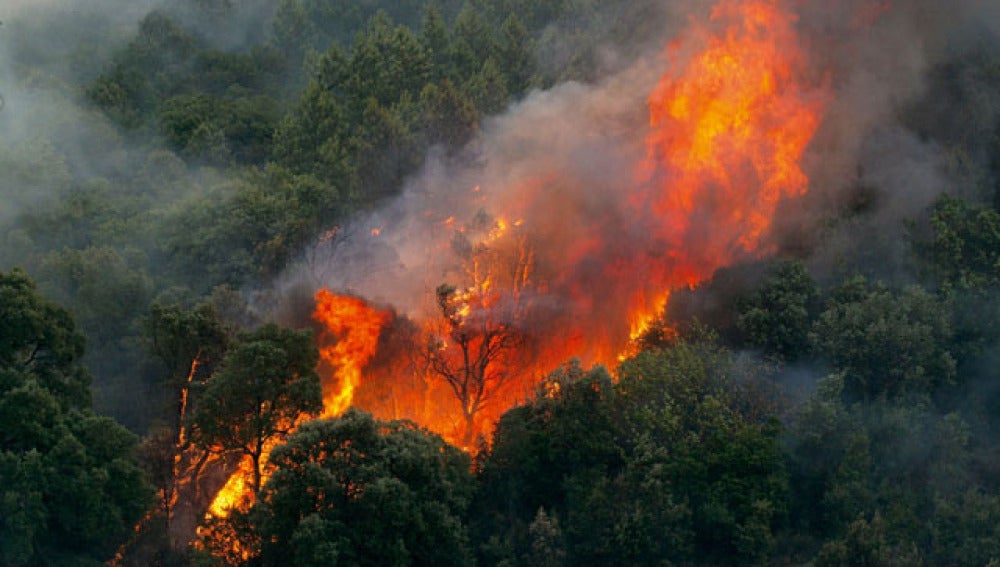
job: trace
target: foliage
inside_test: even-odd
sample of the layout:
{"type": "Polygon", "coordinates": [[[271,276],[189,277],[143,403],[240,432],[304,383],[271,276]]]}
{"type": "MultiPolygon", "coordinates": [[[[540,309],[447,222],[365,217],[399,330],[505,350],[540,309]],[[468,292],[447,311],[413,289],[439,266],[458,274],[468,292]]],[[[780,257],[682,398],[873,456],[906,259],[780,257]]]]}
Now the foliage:
{"type": "Polygon", "coordinates": [[[252,510],[253,524],[262,541],[260,558],[262,565],[342,565],[365,564],[392,565],[470,565],[471,559],[462,517],[472,491],[468,457],[436,436],[406,422],[379,422],[369,415],[352,409],[337,419],[307,422],[271,455],[276,470],[261,494],[260,503],[252,510]]]}
{"type": "MultiPolygon", "coordinates": [[[[766,369],[738,361],[731,353],[709,341],[694,343],[682,342],[671,348],[643,353],[621,366],[619,387],[629,407],[624,417],[634,438],[632,445],[637,498],[643,498],[645,486],[660,486],[667,490],[664,503],[673,506],[678,520],[672,539],[687,531],[691,536],[678,547],[703,559],[736,557],[742,564],[766,563],[773,540],[773,530],[787,510],[788,482],[778,440],[780,426],[767,405],[757,406],[753,397],[740,397],[741,382],[753,383],[766,379],[766,369]]],[[[657,525],[655,516],[637,524],[644,527],[657,525]]],[[[658,545],[661,536],[649,532],[648,541],[658,545]]],[[[653,558],[674,551],[666,547],[654,552],[653,558]]],[[[655,506],[649,512],[663,513],[655,506]]]]}
{"type": "Polygon", "coordinates": [[[983,565],[1000,541],[994,529],[978,530],[965,523],[983,521],[992,527],[997,511],[995,498],[983,493],[993,481],[975,472],[968,464],[974,453],[968,426],[957,413],[941,416],[926,407],[899,403],[845,404],[842,397],[843,377],[835,375],[822,382],[819,392],[802,406],[793,421],[789,437],[789,454],[793,493],[792,520],[797,532],[823,542],[816,562],[835,566],[865,555],[879,565],[928,564],[983,565]],[[976,552],[966,545],[965,537],[977,538],[976,552]],[[963,537],[954,538],[956,526],[963,525],[963,537]]]}
{"type": "Polygon", "coordinates": [[[340,212],[336,189],[309,175],[297,175],[282,167],[269,167],[262,171],[251,171],[234,180],[215,187],[213,192],[192,199],[186,206],[170,214],[171,222],[162,246],[167,257],[171,259],[174,276],[204,292],[219,284],[240,285],[268,275],[276,275],[320,228],[327,225],[340,212]]]}
{"type": "Polygon", "coordinates": [[[138,439],[111,419],[94,415],[86,392],[87,375],[78,362],[83,353],[83,337],[76,330],[69,313],[38,294],[32,281],[20,270],[0,275],[0,317],[5,322],[0,333],[0,450],[0,560],[5,566],[94,562],[109,558],[150,504],[150,491],[132,454],[138,439]]]}
{"type": "Polygon", "coordinates": [[[826,309],[814,324],[812,337],[819,353],[830,361],[835,369],[844,373],[844,395],[851,400],[896,399],[907,395],[928,396],[954,382],[956,374],[955,361],[949,350],[951,335],[951,319],[947,304],[918,287],[911,287],[897,293],[880,284],[871,284],[859,277],[846,281],[832,293],[826,309]]]}
{"type": "Polygon", "coordinates": [[[481,551],[484,561],[531,565],[539,557],[564,557],[567,564],[691,562],[698,558],[709,563],[733,559],[742,563],[761,564],[769,558],[774,529],[787,508],[788,485],[778,439],[779,425],[772,419],[764,419],[736,399],[733,381],[754,379],[749,368],[741,368],[727,351],[709,343],[695,344],[682,342],[670,348],[643,353],[622,365],[617,386],[601,368],[586,373],[573,364],[547,377],[533,402],[507,412],[498,424],[491,451],[481,465],[480,482],[483,488],[475,510],[481,529],[490,535],[481,551]]]}
{"type": "Polygon", "coordinates": [[[953,197],[941,197],[935,205],[930,220],[934,235],[930,241],[918,245],[930,264],[932,271],[945,286],[953,289],[994,288],[1000,284],[1000,213],[993,209],[980,206],[953,197]]]}
{"type": "Polygon", "coordinates": [[[79,359],[83,356],[85,340],[68,312],[38,294],[34,283],[23,271],[15,270],[6,274],[0,273],[0,318],[4,323],[0,329],[0,393],[6,393],[24,385],[29,380],[36,383],[64,409],[90,407],[89,375],[79,364],[79,359]]]}
{"type": "Polygon", "coordinates": [[[779,264],[773,269],[764,283],[741,307],[737,324],[749,344],[762,349],[769,354],[793,361],[807,353],[809,349],[809,329],[815,316],[819,292],[806,268],[799,262],[786,261],[779,264]]]}

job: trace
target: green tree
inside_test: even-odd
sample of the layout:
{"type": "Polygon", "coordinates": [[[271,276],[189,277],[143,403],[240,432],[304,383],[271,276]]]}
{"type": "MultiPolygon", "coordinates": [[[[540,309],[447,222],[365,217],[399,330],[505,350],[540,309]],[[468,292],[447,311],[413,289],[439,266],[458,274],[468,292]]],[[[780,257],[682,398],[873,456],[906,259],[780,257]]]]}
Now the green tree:
{"type": "Polygon", "coordinates": [[[749,344],[762,349],[769,354],[778,356],[792,362],[807,353],[809,348],[809,331],[817,310],[818,290],[809,273],[800,262],[787,261],[779,264],[772,270],[761,287],[741,306],[737,324],[749,344]]]}
{"type": "Polygon", "coordinates": [[[130,260],[127,255],[109,247],[91,247],[79,250],[67,249],[49,254],[43,259],[39,274],[53,298],[72,308],[93,349],[99,349],[112,342],[135,333],[137,315],[147,309],[152,294],[153,280],[139,264],[139,259],[130,260]]]}
{"type": "Polygon", "coordinates": [[[639,535],[646,530],[648,546],[638,558],[643,561],[665,556],[683,560],[686,552],[720,562],[735,561],[745,564],[764,564],[770,554],[774,530],[788,510],[788,478],[779,441],[780,428],[767,397],[752,395],[754,390],[745,386],[766,381],[768,368],[738,358],[708,337],[697,342],[681,341],[669,348],[644,352],[622,364],[619,370],[625,426],[629,436],[629,478],[638,483],[629,487],[637,500],[659,499],[660,505],[646,508],[647,520],[634,522],[639,535]],[[663,492],[643,496],[643,487],[660,486],[663,492]],[[672,529],[663,535],[657,530],[672,529]]]}
{"type": "Polygon", "coordinates": [[[950,499],[942,498],[938,499],[930,526],[932,549],[928,556],[928,564],[941,565],[958,565],[971,567],[975,565],[989,565],[1000,557],[1000,498],[996,494],[976,489],[970,489],[956,498],[950,499]]]}
{"type": "Polygon", "coordinates": [[[450,77],[452,69],[450,63],[450,34],[439,9],[434,2],[429,2],[424,13],[420,30],[419,39],[432,63],[431,72],[433,78],[439,81],[450,77]]]}
{"type": "Polygon", "coordinates": [[[5,205],[0,212],[0,221],[10,222],[12,214],[40,204],[39,195],[65,192],[71,185],[72,179],[66,160],[57,150],[51,142],[42,137],[37,137],[27,142],[15,143],[6,142],[0,145],[0,197],[5,205]]]}
{"type": "Polygon", "coordinates": [[[917,287],[910,287],[896,294],[881,284],[870,284],[862,277],[848,280],[831,293],[826,309],[814,324],[811,337],[818,350],[844,377],[844,395],[853,400],[893,399],[909,394],[920,396],[932,395],[942,387],[953,383],[956,377],[956,363],[949,350],[952,335],[950,313],[945,303],[917,287]]]}
{"type": "MultiPolygon", "coordinates": [[[[342,183],[350,170],[346,141],[349,124],[346,120],[343,102],[321,82],[313,81],[308,86],[298,102],[279,124],[274,132],[273,156],[278,163],[299,174],[310,174],[331,183],[342,183]]],[[[327,52],[321,61],[330,61],[333,56],[333,52],[327,52]]]]}
{"type": "Polygon", "coordinates": [[[271,459],[276,469],[251,513],[252,524],[262,543],[260,558],[262,565],[471,565],[471,557],[463,517],[473,489],[468,457],[436,436],[408,422],[379,422],[367,414],[351,409],[338,419],[306,422],[285,444],[275,449],[271,459]]]}
{"type": "Polygon", "coordinates": [[[534,520],[529,526],[528,531],[531,542],[530,552],[527,562],[538,567],[558,567],[565,564],[565,551],[558,519],[546,514],[544,508],[539,508],[534,520]]]}
{"type": "Polygon", "coordinates": [[[39,295],[30,279],[18,269],[6,274],[0,273],[0,317],[5,322],[0,331],[0,525],[0,560],[6,565],[79,564],[109,559],[119,544],[123,542],[150,502],[151,493],[134,458],[135,436],[110,419],[93,415],[87,393],[87,375],[78,362],[83,353],[83,337],[77,332],[69,313],[39,295]]]}
{"type": "Polygon", "coordinates": [[[170,90],[171,84],[186,68],[186,64],[199,48],[193,36],[181,28],[171,17],[160,11],[152,11],[140,21],[136,37],[123,51],[112,68],[100,76],[87,90],[88,98],[104,109],[116,120],[128,127],[137,127],[143,124],[155,106],[159,93],[170,90]]]}
{"type": "Polygon", "coordinates": [[[451,60],[455,66],[458,77],[469,77],[481,69],[485,61],[495,50],[496,43],[494,30],[489,27],[486,20],[480,10],[470,1],[466,1],[458,15],[453,26],[451,60]]]}
{"type": "Polygon", "coordinates": [[[745,384],[765,379],[764,370],[706,339],[698,343],[681,341],[669,347],[644,352],[622,364],[616,385],[602,368],[586,372],[573,364],[548,376],[531,402],[508,411],[498,423],[492,448],[482,461],[476,515],[483,562],[531,566],[539,554],[552,558],[563,548],[566,564],[683,564],[703,562],[711,564],[764,564],[770,558],[775,534],[788,510],[788,477],[779,440],[780,426],[745,384]],[[541,534],[540,507],[559,525],[559,537],[547,543],[541,534]]]}
{"type": "Polygon", "coordinates": [[[465,92],[475,103],[478,110],[483,114],[497,114],[506,107],[509,99],[507,82],[496,61],[493,57],[488,57],[478,71],[469,78],[464,87],[465,92]]]}
{"type": "Polygon", "coordinates": [[[864,518],[859,518],[852,524],[843,538],[828,543],[822,548],[815,561],[816,567],[850,567],[861,565],[868,567],[918,567],[924,564],[917,548],[912,542],[902,542],[893,544],[888,541],[889,535],[881,517],[876,513],[870,522],[864,518]]]}
{"type": "Polygon", "coordinates": [[[351,102],[364,102],[367,97],[374,98],[380,105],[388,106],[398,101],[405,95],[415,100],[430,78],[431,62],[425,49],[415,34],[404,26],[394,26],[386,13],[380,11],[372,19],[365,34],[359,34],[352,51],[346,78],[346,86],[351,94],[347,99],[351,102]]]}
{"type": "Polygon", "coordinates": [[[249,170],[239,177],[212,187],[208,194],[196,197],[168,216],[172,222],[161,246],[172,261],[170,267],[174,276],[197,291],[206,293],[217,285],[226,284],[237,286],[279,273],[300,249],[347,206],[335,188],[310,175],[296,174],[286,168],[273,165],[261,170],[249,170]]]}
{"type": "Polygon", "coordinates": [[[947,287],[953,289],[994,288],[1000,284],[1000,212],[956,198],[944,196],[934,206],[931,216],[932,238],[927,242],[917,242],[917,250],[929,263],[932,273],[947,287]]]}
{"type": "Polygon", "coordinates": [[[1000,509],[985,487],[993,481],[980,476],[972,462],[977,459],[972,431],[957,412],[943,416],[927,404],[908,399],[845,403],[843,394],[844,376],[835,374],[821,381],[819,391],[791,416],[787,443],[794,498],[790,523],[797,535],[821,550],[820,556],[827,565],[856,564],[865,557],[877,565],[909,565],[921,560],[934,565],[985,565],[1000,541],[993,517],[1000,509]]]}
{"type": "Polygon", "coordinates": [[[4,323],[0,328],[0,394],[21,386],[30,378],[48,392],[65,408],[85,408],[90,406],[89,375],[79,364],[79,359],[84,355],[85,338],[78,332],[70,313],[38,294],[35,284],[23,271],[16,269],[6,274],[0,273],[0,318],[4,323]]]}
{"type": "Polygon", "coordinates": [[[250,485],[255,494],[260,492],[265,453],[274,444],[285,440],[301,417],[318,414],[322,407],[322,395],[319,378],[315,371],[318,355],[309,331],[298,332],[269,324],[255,331],[240,335],[223,360],[219,371],[209,379],[193,417],[192,432],[196,443],[217,452],[227,452],[245,455],[251,459],[253,467],[250,485]]]}
{"type": "Polygon", "coordinates": [[[472,100],[460,93],[450,80],[445,80],[438,84],[428,84],[421,93],[420,104],[422,108],[421,122],[423,135],[429,145],[442,144],[451,149],[460,148],[471,139],[478,127],[478,113],[472,100]]]}
{"type": "Polygon", "coordinates": [[[534,59],[535,47],[517,13],[512,11],[500,28],[500,37],[498,59],[506,79],[506,84],[511,94],[521,94],[532,84],[534,72],[534,59]]]}
{"type": "Polygon", "coordinates": [[[575,363],[570,363],[546,377],[531,403],[516,407],[505,413],[497,424],[490,450],[480,464],[480,504],[487,509],[476,514],[483,523],[498,522],[488,528],[496,535],[517,539],[526,537],[528,525],[535,519],[539,509],[544,508],[550,514],[564,515],[566,510],[566,482],[575,475],[583,475],[594,469],[601,476],[612,474],[622,466],[611,402],[616,394],[610,375],[601,366],[587,371],[575,363]],[[524,533],[496,533],[508,529],[524,533]]]}
{"type": "Polygon", "coordinates": [[[363,203],[374,203],[399,191],[405,176],[418,166],[422,158],[422,151],[408,125],[397,110],[379,105],[375,100],[370,98],[352,137],[348,140],[353,152],[352,162],[354,166],[350,187],[352,197],[363,203]]]}
{"type": "Polygon", "coordinates": [[[317,46],[319,42],[318,38],[319,34],[305,9],[301,0],[281,0],[276,8],[272,27],[276,44],[290,61],[300,62],[308,50],[317,46]]]}

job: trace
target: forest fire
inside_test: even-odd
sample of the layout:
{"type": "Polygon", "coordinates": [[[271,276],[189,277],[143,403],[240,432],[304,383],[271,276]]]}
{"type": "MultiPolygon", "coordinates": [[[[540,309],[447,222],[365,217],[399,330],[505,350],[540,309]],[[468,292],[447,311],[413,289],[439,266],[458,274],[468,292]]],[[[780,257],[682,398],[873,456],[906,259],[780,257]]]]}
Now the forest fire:
{"type": "MultiPolygon", "coordinates": [[[[450,210],[422,209],[420,216],[431,227],[418,237],[381,221],[358,230],[358,241],[422,243],[423,307],[397,306],[382,312],[357,297],[337,295],[324,288],[317,293],[314,319],[322,325],[320,373],[324,381],[324,418],[338,415],[353,405],[384,419],[409,418],[470,451],[487,438],[497,417],[530,394],[542,375],[573,357],[610,367],[634,351],[636,342],[662,317],[672,290],[696,285],[710,277],[716,269],[769,251],[768,238],[779,203],[806,193],[809,182],[799,163],[822,118],[827,97],[823,87],[811,84],[795,28],[796,17],[781,0],[723,0],[712,10],[709,20],[672,42],[663,55],[667,68],[646,100],[649,115],[630,165],[631,178],[597,190],[578,172],[552,170],[549,165],[528,167],[502,187],[481,184],[465,194],[470,204],[450,210]],[[609,215],[588,201],[594,191],[603,190],[618,211],[609,215]],[[634,234],[628,240],[605,235],[634,234]],[[573,192],[588,183],[591,189],[573,192]]],[[[352,257],[376,257],[364,247],[352,257]]]]}
{"type": "MultiPolygon", "coordinates": [[[[586,183],[567,171],[535,170],[501,188],[478,184],[466,197],[472,203],[472,218],[463,225],[461,211],[447,210],[424,214],[442,221],[427,254],[451,255],[451,264],[429,257],[425,271],[440,267],[441,281],[427,281],[429,290],[441,284],[434,307],[410,314],[423,338],[390,348],[398,359],[407,351],[412,362],[387,373],[384,364],[372,364],[361,383],[355,370],[342,393],[362,391],[355,403],[382,418],[410,418],[464,447],[471,447],[476,436],[489,434],[492,421],[513,404],[530,394],[539,377],[571,357],[611,366],[634,351],[634,345],[664,312],[671,290],[698,284],[719,268],[744,258],[767,253],[769,234],[779,202],[805,194],[809,183],[799,163],[821,120],[827,97],[822,86],[811,85],[795,28],[796,17],[781,0],[723,0],[712,10],[709,21],[694,27],[667,48],[663,56],[669,66],[646,100],[650,113],[641,156],[635,160],[625,188],[615,188],[626,219],[609,220],[592,211],[573,217],[574,201],[553,202],[553,194],[584,201],[588,195],[574,195],[574,186],[586,183]],[[642,237],[624,243],[600,236],[629,229],[613,223],[625,221],[642,237]],[[404,388],[400,374],[416,376],[404,388]]],[[[392,228],[378,231],[384,238],[392,228]]]]}
{"type": "MultiPolygon", "coordinates": [[[[724,30],[706,39],[706,49],[678,69],[663,76],[648,100],[651,131],[647,139],[648,161],[642,169],[646,188],[639,193],[641,205],[651,207],[660,223],[655,226],[675,261],[659,280],[664,288],[696,284],[745,253],[760,253],[780,200],[805,194],[809,181],[798,163],[820,122],[825,100],[823,94],[799,82],[806,69],[794,27],[796,16],[782,9],[782,3],[770,0],[721,2],[712,12],[711,21],[725,23],[724,30]],[[697,226],[707,218],[713,219],[709,226],[697,226]]],[[[675,47],[667,52],[673,59],[675,47]]]]}
{"type": "Polygon", "coordinates": [[[858,556],[891,557],[900,565],[996,565],[1000,554],[1000,436],[1000,365],[1000,0],[658,0],[603,2],[476,0],[77,2],[7,0],[0,33],[0,182],[0,565],[137,565],[848,565],[858,556]]]}

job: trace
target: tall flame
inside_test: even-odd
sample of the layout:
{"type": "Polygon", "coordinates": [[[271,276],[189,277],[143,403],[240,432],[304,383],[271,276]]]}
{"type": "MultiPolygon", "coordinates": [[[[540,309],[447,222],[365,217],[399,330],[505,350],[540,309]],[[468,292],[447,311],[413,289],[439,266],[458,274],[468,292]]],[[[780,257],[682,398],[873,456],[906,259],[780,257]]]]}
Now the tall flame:
{"type": "MultiPolygon", "coordinates": [[[[359,298],[335,294],[324,288],[315,294],[316,306],[313,318],[323,326],[324,333],[329,335],[335,340],[331,345],[320,346],[321,361],[332,369],[332,379],[324,382],[324,406],[323,417],[336,417],[350,407],[364,367],[376,353],[380,332],[386,321],[386,314],[376,310],[359,298]]],[[[320,337],[325,342],[326,337],[320,337]]]]}
{"type": "MultiPolygon", "coordinates": [[[[645,146],[625,184],[619,216],[588,206],[587,196],[575,192],[573,172],[539,170],[534,161],[506,187],[475,186],[466,196],[477,207],[497,207],[488,215],[480,208],[464,226],[452,209],[426,212],[452,239],[439,237],[430,248],[441,254],[454,253],[457,265],[428,261],[441,281],[428,282],[430,289],[440,283],[456,284],[455,315],[480,324],[493,320],[526,335],[521,359],[504,361],[519,375],[477,416],[477,433],[488,433],[492,423],[503,411],[530,393],[539,376],[575,355],[587,363],[612,364],[634,352],[636,340],[647,332],[665,310],[672,290],[699,284],[720,268],[741,259],[769,253],[768,237],[780,202],[806,194],[810,183],[799,162],[819,126],[828,96],[809,71],[796,29],[797,18],[785,0],[721,0],[707,19],[666,48],[663,58],[668,68],[647,98],[649,121],[641,135],[645,146]],[[643,236],[625,244],[613,235],[627,229],[643,236]],[[565,219],[551,216],[566,210],[565,219]]],[[[370,368],[364,384],[360,383],[360,367],[331,362],[339,371],[337,396],[327,403],[339,413],[352,400],[382,417],[410,417],[453,441],[460,439],[458,409],[447,388],[440,389],[441,376],[411,368],[420,383],[403,385],[398,367],[392,373],[370,368]]],[[[351,328],[348,338],[331,348],[358,352],[350,337],[357,337],[370,350],[377,346],[378,318],[354,304],[355,315],[326,323],[335,336],[351,328]]],[[[440,332],[434,319],[440,312],[411,313],[420,329],[440,332]]],[[[328,309],[329,293],[319,292],[317,313],[328,309]]],[[[392,237],[393,226],[384,226],[378,237],[392,237]]],[[[325,360],[343,357],[326,349],[325,360]]],[[[357,360],[369,360],[371,350],[357,360]]]]}
{"type": "MultiPolygon", "coordinates": [[[[312,318],[322,325],[320,354],[321,358],[321,370],[325,370],[323,387],[324,409],[321,417],[335,417],[347,409],[351,404],[355,390],[360,380],[362,370],[375,353],[381,328],[387,315],[374,309],[358,298],[335,294],[324,288],[315,294],[316,308],[312,318]]],[[[248,480],[252,473],[252,460],[247,457],[240,461],[239,466],[213,500],[209,508],[209,513],[218,518],[226,517],[233,508],[247,509],[254,501],[248,480]]],[[[273,442],[265,450],[261,462],[266,464],[273,442]]],[[[269,476],[266,467],[262,472],[262,482],[269,476]]]]}
{"type": "MultiPolygon", "coordinates": [[[[651,130],[647,138],[647,160],[640,169],[640,178],[647,190],[638,192],[637,204],[652,209],[659,220],[657,230],[675,261],[661,282],[666,288],[697,284],[741,255],[767,253],[765,242],[781,200],[806,194],[809,181],[799,162],[819,126],[827,98],[824,89],[811,86],[795,25],[798,17],[787,10],[784,0],[723,0],[711,12],[710,20],[719,30],[713,35],[697,30],[705,49],[664,74],[648,99],[651,130]]],[[[665,56],[670,60],[682,59],[680,44],[671,44],[665,56]]],[[[657,296],[649,305],[659,309],[666,303],[667,293],[657,296]]],[[[646,310],[634,320],[648,321],[650,311],[646,310]]]]}

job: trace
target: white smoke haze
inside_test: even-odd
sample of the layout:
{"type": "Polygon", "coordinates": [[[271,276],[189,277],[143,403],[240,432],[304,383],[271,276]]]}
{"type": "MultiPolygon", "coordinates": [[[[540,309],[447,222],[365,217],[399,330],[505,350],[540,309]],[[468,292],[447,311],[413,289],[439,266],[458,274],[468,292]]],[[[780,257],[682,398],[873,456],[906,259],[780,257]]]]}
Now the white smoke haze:
{"type": "Polygon", "coordinates": [[[130,166],[120,130],[98,110],[83,102],[77,85],[100,72],[113,51],[124,45],[135,32],[136,23],[150,8],[152,2],[112,0],[85,2],[66,0],[9,1],[0,6],[0,91],[5,103],[0,112],[0,159],[8,166],[0,175],[0,223],[9,220],[27,207],[35,207],[66,189],[72,178],[81,179],[112,174],[130,166]]]}

